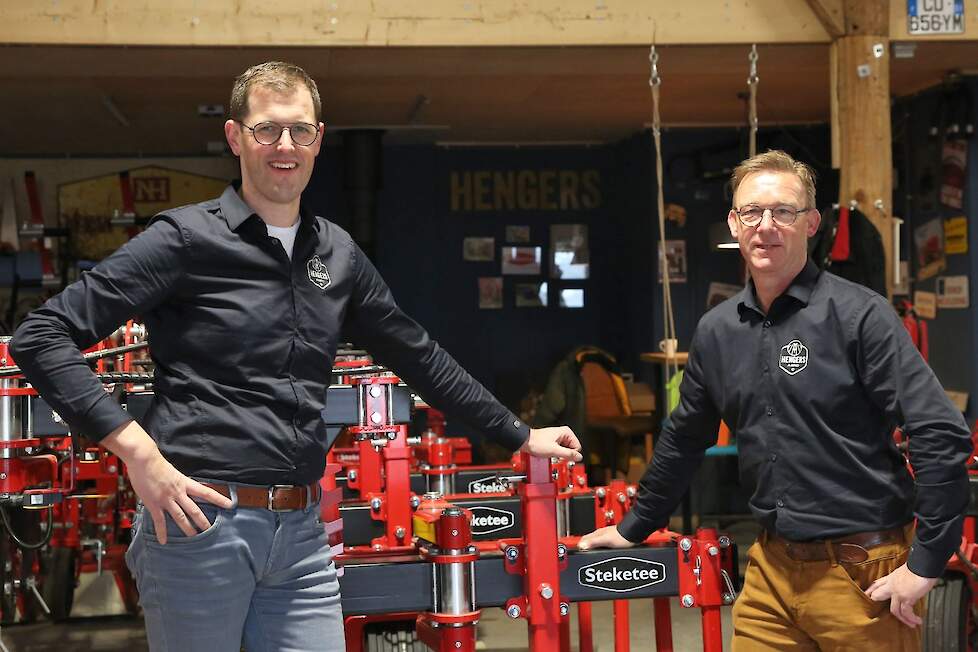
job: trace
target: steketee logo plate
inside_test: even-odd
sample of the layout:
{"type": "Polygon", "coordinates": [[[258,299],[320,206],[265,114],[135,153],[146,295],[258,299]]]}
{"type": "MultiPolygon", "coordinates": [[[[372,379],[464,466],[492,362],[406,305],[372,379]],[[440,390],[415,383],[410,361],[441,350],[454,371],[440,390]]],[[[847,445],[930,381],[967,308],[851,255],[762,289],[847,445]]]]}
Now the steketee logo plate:
{"type": "Polygon", "coordinates": [[[578,571],[578,580],[580,585],[611,592],[624,593],[638,590],[662,582],[666,579],[665,565],[661,562],[645,560],[639,558],[623,556],[604,560],[596,563],[581,567],[578,571]]]}

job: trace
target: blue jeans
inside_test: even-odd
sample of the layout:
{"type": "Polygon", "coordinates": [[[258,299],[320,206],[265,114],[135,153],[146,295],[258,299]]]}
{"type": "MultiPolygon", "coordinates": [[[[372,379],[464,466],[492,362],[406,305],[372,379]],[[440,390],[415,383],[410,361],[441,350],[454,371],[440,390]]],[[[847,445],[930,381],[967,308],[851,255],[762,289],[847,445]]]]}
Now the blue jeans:
{"type": "Polygon", "coordinates": [[[235,484],[231,486],[232,508],[225,510],[204,501],[197,501],[212,527],[187,538],[167,514],[167,544],[161,546],[156,537],[154,524],[148,512],[140,508],[134,527],[133,539],[126,555],[127,564],[135,577],[144,614],[150,650],[162,652],[239,652],[242,644],[248,652],[341,652],[345,649],[343,623],[338,580],[323,525],[319,518],[319,504],[313,504],[303,510],[275,512],[260,508],[238,508],[235,484]]]}

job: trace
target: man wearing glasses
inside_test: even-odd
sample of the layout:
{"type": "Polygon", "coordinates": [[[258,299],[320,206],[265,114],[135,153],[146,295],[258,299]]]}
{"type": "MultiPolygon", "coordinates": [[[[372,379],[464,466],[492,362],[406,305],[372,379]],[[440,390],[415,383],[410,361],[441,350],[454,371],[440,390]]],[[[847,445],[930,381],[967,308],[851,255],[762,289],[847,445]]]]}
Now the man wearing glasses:
{"type": "Polygon", "coordinates": [[[912,344],[890,304],[875,292],[819,270],[807,257],[807,242],[819,225],[812,169],[777,150],[744,161],[732,174],[734,201],[727,220],[750,270],[750,280],[742,292],[705,314],[696,328],[682,385],[680,403],[664,428],[653,460],[642,479],[639,500],[620,525],[603,528],[582,538],[581,548],[633,546],[667,523],[723,419],[737,435],[742,481],[754,489],[749,506],[764,528],[750,552],[744,587],[734,607],[733,650],[919,650],[922,598],[934,586],[952,552],[958,547],[969,492],[965,465],[972,446],[966,424],[912,344]],[[891,436],[897,425],[909,436],[912,477],[891,436]]]}
{"type": "Polygon", "coordinates": [[[137,580],[151,650],[180,652],[252,652],[345,650],[339,588],[324,529],[318,519],[319,481],[325,466],[326,438],[320,414],[342,328],[430,401],[469,421],[512,450],[580,460],[580,443],[568,427],[529,429],[465,371],[396,305],[386,284],[347,233],[299,204],[322,143],[324,128],[317,85],[300,67],[278,61],[251,67],[234,83],[225,133],[232,152],[240,159],[241,181],[214,200],[169,211],[156,217],[146,230],[25,319],[14,336],[11,350],[28,378],[77,433],[97,440],[125,460],[131,482],[143,505],[126,559],[137,580]],[[156,369],[154,403],[142,429],[105,393],[80,354],[133,315],[141,315],[149,330],[156,369]]]}

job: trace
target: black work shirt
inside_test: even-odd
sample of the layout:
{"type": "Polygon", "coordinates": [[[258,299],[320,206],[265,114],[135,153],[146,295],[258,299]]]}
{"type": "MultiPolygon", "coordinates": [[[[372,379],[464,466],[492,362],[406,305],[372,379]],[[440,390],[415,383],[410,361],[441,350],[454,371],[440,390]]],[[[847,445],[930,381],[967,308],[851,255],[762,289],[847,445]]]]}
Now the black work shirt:
{"type": "Polygon", "coordinates": [[[12,340],[12,355],[32,383],[75,432],[98,440],[131,419],[104,390],[78,351],[103,339],[127,319],[139,314],[148,328],[155,367],[154,400],[144,423],[165,457],[184,474],[208,479],[261,484],[303,484],[318,480],[324,471],[326,434],[321,415],[341,327],[433,404],[479,428],[512,450],[527,439],[529,428],[501,405],[418,325],[398,308],[385,282],[351,237],[336,225],[303,209],[291,261],[280,243],[269,236],[264,223],[230,186],[218,199],[161,213],[146,229],[57,296],[26,317],[12,340]]]}
{"type": "Polygon", "coordinates": [[[793,541],[815,540],[902,526],[917,517],[917,529],[908,564],[913,573],[936,578],[960,542],[964,509],[968,500],[967,459],[971,449],[970,434],[960,412],[953,407],[887,301],[873,291],[817,269],[811,261],[765,314],[758,304],[751,283],[742,292],[705,314],[696,328],[680,392],[680,402],[658,442],[654,458],[641,481],[640,499],[618,528],[622,536],[636,542],[666,524],[708,447],[715,443],[721,417],[737,437],[742,484],[754,488],[749,507],[765,528],[793,541]],[[909,437],[910,455],[916,483],[891,437],[898,424],[909,437]]]}

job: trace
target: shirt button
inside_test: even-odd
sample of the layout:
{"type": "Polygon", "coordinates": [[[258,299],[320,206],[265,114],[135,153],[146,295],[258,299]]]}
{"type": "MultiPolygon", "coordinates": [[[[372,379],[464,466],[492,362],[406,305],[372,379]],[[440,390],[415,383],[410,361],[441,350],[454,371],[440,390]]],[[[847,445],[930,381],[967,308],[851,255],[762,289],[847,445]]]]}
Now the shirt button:
{"type": "Polygon", "coordinates": [[[521,422],[519,420],[515,420],[513,423],[514,427],[518,428],[521,426],[521,422]]]}
{"type": "Polygon", "coordinates": [[[773,408],[769,407],[768,407],[766,411],[767,416],[773,416],[774,412],[773,408]]]}
{"type": "Polygon", "coordinates": [[[784,502],[782,499],[778,499],[776,502],[777,507],[782,508],[784,507],[784,502]]]}
{"type": "Polygon", "coordinates": [[[771,462],[775,462],[777,459],[777,454],[773,454],[773,452],[770,456],[770,460],[771,462]]]}
{"type": "Polygon", "coordinates": [[[765,373],[769,372],[769,365],[765,364],[763,367],[763,372],[765,373]]]}

